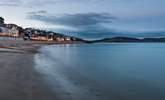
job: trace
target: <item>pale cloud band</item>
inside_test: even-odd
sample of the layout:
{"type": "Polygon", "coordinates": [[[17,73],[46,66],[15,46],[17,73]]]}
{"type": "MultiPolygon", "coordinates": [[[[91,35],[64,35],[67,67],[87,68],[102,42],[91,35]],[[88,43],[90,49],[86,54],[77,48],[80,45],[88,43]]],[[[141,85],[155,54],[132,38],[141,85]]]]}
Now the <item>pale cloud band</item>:
{"type": "MultiPolygon", "coordinates": [[[[42,6],[48,5],[52,5],[54,4],[68,2],[68,0],[27,0],[29,1],[23,0],[0,0],[0,6],[16,6],[17,8],[17,6],[32,7],[43,5],[42,6]]],[[[92,3],[100,1],[98,0],[69,0],[69,3],[74,2],[74,3],[79,2],[77,3],[88,2],[94,2],[92,3]]]]}
{"type": "Polygon", "coordinates": [[[0,6],[20,6],[22,3],[20,0],[0,0],[0,6]]]}

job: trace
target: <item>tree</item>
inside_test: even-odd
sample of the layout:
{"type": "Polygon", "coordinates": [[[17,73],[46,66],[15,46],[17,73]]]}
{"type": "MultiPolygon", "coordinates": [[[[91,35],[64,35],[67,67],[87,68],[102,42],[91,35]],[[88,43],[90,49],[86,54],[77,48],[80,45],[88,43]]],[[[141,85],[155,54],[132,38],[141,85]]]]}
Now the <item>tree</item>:
{"type": "Polygon", "coordinates": [[[0,26],[4,26],[4,18],[2,17],[0,17],[0,26]]]}
{"type": "Polygon", "coordinates": [[[0,27],[0,32],[1,34],[2,30],[0,27]]]}

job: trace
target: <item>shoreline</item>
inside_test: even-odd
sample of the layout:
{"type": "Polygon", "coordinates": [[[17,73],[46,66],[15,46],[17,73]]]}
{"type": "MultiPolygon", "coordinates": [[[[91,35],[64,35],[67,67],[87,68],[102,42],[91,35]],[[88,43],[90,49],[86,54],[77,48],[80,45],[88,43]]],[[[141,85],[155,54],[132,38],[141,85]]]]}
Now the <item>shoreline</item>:
{"type": "MultiPolygon", "coordinates": [[[[9,41],[7,43],[3,41],[0,41],[0,58],[1,56],[0,63],[0,100],[67,100],[65,99],[73,100],[86,98],[87,100],[91,100],[90,97],[93,100],[100,100],[100,98],[107,100],[110,98],[114,99],[112,98],[122,99],[117,97],[119,95],[112,91],[107,89],[107,91],[102,85],[94,84],[89,80],[85,80],[86,78],[85,79],[86,74],[81,76],[82,77],[73,77],[78,74],[75,72],[71,74],[73,70],[68,70],[68,73],[65,72],[66,68],[65,70],[60,72],[60,69],[58,72],[58,68],[53,70],[57,71],[57,73],[51,77],[55,78],[54,77],[58,79],[58,80],[49,79],[53,81],[45,80],[49,74],[49,72],[46,71],[47,74],[41,73],[37,71],[35,66],[34,57],[36,53],[40,53],[39,49],[40,47],[49,45],[50,44],[46,44],[37,42],[21,42],[15,43],[18,41],[13,42],[9,41]],[[112,96],[108,96],[110,95],[107,93],[111,93],[112,96]],[[67,75],[68,77],[63,76],[63,75],[67,75]],[[63,87],[63,89],[60,88],[63,87]],[[107,92],[106,94],[104,93],[107,92]]],[[[134,98],[129,95],[129,92],[125,94],[120,95],[122,96],[120,97],[126,98],[130,96],[129,98],[134,98]]],[[[148,87],[144,83],[144,86],[143,85],[139,85],[139,87],[144,87],[144,88],[153,89],[153,87],[148,87]]],[[[136,95],[140,98],[141,92],[137,92],[140,94],[136,95]]],[[[116,88],[110,87],[112,90],[116,90],[116,88]]],[[[41,62],[41,66],[45,69],[44,65],[43,67],[41,62]]],[[[65,66],[65,62],[63,67],[67,67],[69,66],[65,66]]],[[[156,91],[159,91],[158,87],[156,91]]],[[[119,89],[117,90],[123,90],[121,89],[117,88],[119,89]]],[[[112,86],[114,85],[112,82],[112,86]]],[[[60,60],[59,63],[61,64],[60,60]]],[[[50,73],[52,76],[51,71],[50,73]]],[[[113,72],[112,74],[109,75],[113,75],[113,72]]],[[[45,72],[44,69],[43,72],[45,72]]],[[[57,54],[59,53],[58,51],[57,54]]],[[[45,55],[48,56],[50,55],[45,55]]],[[[58,66],[61,67],[63,66],[58,66]]],[[[83,67],[85,66],[80,66],[83,67]]],[[[51,70],[53,69],[48,69],[51,70]]],[[[137,89],[139,88],[134,88],[137,89]]],[[[138,90],[140,91],[141,89],[138,90]]]]}
{"type": "Polygon", "coordinates": [[[43,44],[31,42],[17,43],[17,41],[14,43],[10,41],[6,42],[4,41],[0,41],[0,58],[1,56],[0,63],[1,67],[0,74],[0,100],[2,99],[3,100],[56,100],[56,94],[53,93],[49,87],[44,84],[44,81],[41,74],[36,71],[34,67],[35,65],[34,60],[34,56],[37,52],[38,54],[38,49],[43,46],[47,45],[49,44],[43,44]]]}

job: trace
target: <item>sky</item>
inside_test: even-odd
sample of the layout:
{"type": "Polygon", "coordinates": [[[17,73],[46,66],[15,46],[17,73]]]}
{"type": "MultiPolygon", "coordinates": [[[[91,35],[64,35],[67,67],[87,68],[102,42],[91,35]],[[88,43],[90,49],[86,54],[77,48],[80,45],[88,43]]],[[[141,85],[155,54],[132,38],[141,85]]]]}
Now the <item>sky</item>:
{"type": "Polygon", "coordinates": [[[4,17],[6,23],[14,23],[23,27],[30,27],[43,29],[50,30],[57,32],[61,32],[65,34],[76,36],[84,38],[101,38],[126,35],[124,36],[154,36],[158,37],[161,36],[165,36],[165,13],[164,8],[165,0],[0,0],[0,16],[4,17]]]}

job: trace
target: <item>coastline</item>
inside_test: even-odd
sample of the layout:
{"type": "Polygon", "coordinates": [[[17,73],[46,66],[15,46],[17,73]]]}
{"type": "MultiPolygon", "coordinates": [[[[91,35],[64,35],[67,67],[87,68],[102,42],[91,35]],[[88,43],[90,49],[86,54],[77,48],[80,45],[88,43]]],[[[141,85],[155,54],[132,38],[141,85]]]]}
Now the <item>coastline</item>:
{"type": "MultiPolygon", "coordinates": [[[[94,67],[96,73],[93,73],[93,68],[90,69],[88,66],[91,66],[89,62],[93,61],[92,60],[88,62],[89,59],[85,59],[90,57],[89,53],[86,53],[86,50],[89,50],[89,52],[93,52],[93,50],[96,50],[95,54],[107,55],[109,53],[114,56],[117,54],[122,55],[121,59],[124,60],[125,58],[125,53],[131,54],[132,53],[125,52],[121,53],[121,49],[116,51],[116,46],[111,45],[107,47],[106,45],[100,47],[103,48],[105,47],[109,50],[104,51],[105,49],[100,52],[101,49],[86,49],[83,48],[79,49],[76,48],[78,51],[74,57],[74,55],[70,56],[69,53],[71,54],[75,52],[68,48],[66,54],[63,55],[69,55],[65,56],[57,55],[65,52],[60,50],[66,50],[65,45],[63,49],[59,45],[59,49],[57,45],[53,50],[46,51],[46,49],[38,50],[40,47],[45,46],[51,49],[52,46],[46,46],[50,43],[46,44],[32,41],[32,42],[27,41],[15,43],[18,41],[13,42],[9,41],[5,42],[0,40],[0,68],[1,66],[0,73],[0,100],[61,100],[78,100],[76,99],[83,100],[99,100],[120,99],[118,100],[127,99],[139,99],[154,98],[154,100],[158,97],[159,98],[164,98],[164,95],[159,94],[159,87],[155,87],[153,82],[152,86],[148,86],[148,83],[142,82],[138,80],[134,79],[129,79],[127,75],[123,77],[118,74],[114,73],[108,73],[114,70],[109,70],[108,66],[107,67],[107,71],[103,71],[107,74],[97,75],[102,72],[99,66],[103,63],[98,63],[98,65],[91,65],[98,67],[94,67]],[[57,67],[51,66],[51,61],[48,57],[52,58],[51,55],[56,55],[57,58],[52,61],[56,60],[57,67]],[[39,56],[39,61],[34,62],[34,57],[36,53],[41,53],[46,55],[42,57],[39,56]],[[78,69],[74,68],[66,69],[73,65],[73,66],[77,64],[78,61],[80,65],[78,69]],[[127,91],[127,89],[132,89],[132,88],[137,90],[137,94],[133,95],[131,91],[127,91]],[[82,61],[83,61],[87,64],[84,70],[84,65],[80,66],[82,61]],[[67,61],[68,57],[73,58],[68,65],[67,61]],[[43,64],[48,61],[48,67],[43,64]],[[39,70],[37,70],[37,66],[34,64],[39,65],[39,70]],[[128,87],[127,83],[133,85],[128,87]],[[122,80],[117,80],[123,78],[126,82],[122,80]],[[148,93],[154,96],[153,97],[149,96],[148,93]],[[63,59],[63,65],[60,64],[63,59]],[[41,60],[45,57],[46,59],[41,60]],[[80,70],[79,69],[83,69],[84,71],[80,70]],[[74,64],[76,58],[76,63],[74,64]],[[111,76],[109,81],[109,76],[111,76]],[[140,96],[144,95],[144,97],[140,96]]],[[[130,44],[132,45],[123,45],[124,49],[128,48],[131,50],[136,50],[132,52],[137,56],[137,51],[142,49],[149,51],[155,50],[160,53],[162,55],[164,51],[156,48],[164,48],[164,45],[158,46],[151,45],[145,49],[143,45],[138,46],[130,44]]],[[[115,59],[110,56],[108,59],[115,62],[115,59]]],[[[151,81],[149,77],[144,75],[147,81],[151,81]]],[[[105,61],[107,66],[112,63],[108,61],[105,61]]],[[[152,55],[147,63],[151,61],[154,55],[152,55]]],[[[94,55],[95,58],[102,57],[98,55],[94,55]]],[[[137,67],[138,70],[141,74],[141,68],[137,67]]],[[[129,70],[134,70],[131,65],[129,70]]],[[[95,59],[97,63],[101,59],[95,59]]],[[[161,89],[161,93],[165,93],[163,89],[161,89]]],[[[150,74],[153,79],[152,72],[151,70],[150,74]]],[[[148,71],[148,67],[146,67],[145,71],[148,71]]],[[[128,73],[124,70],[123,74],[128,73]]],[[[148,52],[147,54],[148,55],[152,53],[148,52]]],[[[157,57],[161,55],[158,53],[157,57]]],[[[164,74],[161,70],[160,73],[164,74]]],[[[144,57],[139,55],[138,57],[144,57]]],[[[129,76],[133,74],[129,73],[129,76]]],[[[120,47],[122,45],[117,45],[120,47]]],[[[117,71],[121,71],[120,69],[117,71]]],[[[126,63],[125,62],[120,63],[126,63]]]]}
{"type": "MultiPolygon", "coordinates": [[[[55,100],[56,98],[55,94],[43,83],[42,76],[38,73],[35,70],[34,65],[34,55],[38,52],[38,48],[39,48],[44,45],[47,45],[47,43],[32,42],[28,42],[6,41],[0,41],[0,63],[1,67],[0,74],[0,99],[5,100],[55,100]]],[[[52,44],[50,43],[48,43],[48,44],[52,44]]]]}

